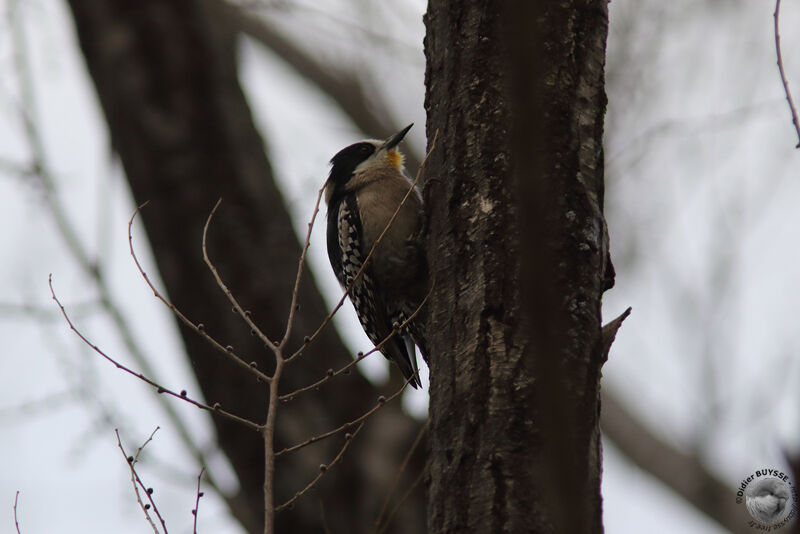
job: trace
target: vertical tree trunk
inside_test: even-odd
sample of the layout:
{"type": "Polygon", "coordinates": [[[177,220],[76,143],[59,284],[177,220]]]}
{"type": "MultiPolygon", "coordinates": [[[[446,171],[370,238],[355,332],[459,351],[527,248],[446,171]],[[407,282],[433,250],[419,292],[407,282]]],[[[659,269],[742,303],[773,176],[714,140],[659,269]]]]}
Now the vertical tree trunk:
{"type": "Polygon", "coordinates": [[[559,2],[430,1],[426,19],[426,100],[428,139],[440,132],[426,171],[425,192],[430,227],[428,249],[435,288],[428,305],[428,325],[431,366],[429,532],[602,532],[600,488],[599,379],[604,356],[600,311],[601,295],[612,279],[602,207],[603,189],[602,138],[605,97],[603,82],[607,13],[605,0],[559,2]]]}

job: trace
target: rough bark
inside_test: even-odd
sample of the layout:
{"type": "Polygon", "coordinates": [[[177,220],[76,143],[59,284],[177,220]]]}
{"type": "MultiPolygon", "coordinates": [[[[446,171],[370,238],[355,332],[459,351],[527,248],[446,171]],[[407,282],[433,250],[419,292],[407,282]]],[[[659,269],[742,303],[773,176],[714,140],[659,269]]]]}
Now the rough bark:
{"type": "Polygon", "coordinates": [[[431,454],[428,530],[432,532],[602,532],[600,487],[599,380],[603,358],[600,307],[602,293],[612,279],[602,207],[603,191],[602,138],[605,99],[603,73],[607,19],[606,2],[592,0],[554,3],[465,1],[457,3],[431,0],[426,17],[426,99],[428,138],[440,133],[426,173],[425,189],[430,228],[428,249],[435,285],[428,312],[431,358],[431,454]]]}
{"type": "MultiPolygon", "coordinates": [[[[203,263],[200,246],[203,223],[218,197],[224,201],[209,233],[208,249],[225,281],[267,334],[276,338],[284,329],[300,249],[247,106],[236,77],[235,42],[224,17],[213,2],[182,0],[69,0],[79,41],[107,120],[113,147],[120,157],[136,201],[151,203],[141,214],[168,296],[180,309],[222,343],[229,344],[267,371],[273,364],[271,356],[235,315],[203,263]]],[[[293,509],[278,514],[277,532],[362,532],[371,526],[393,473],[382,456],[401,459],[419,427],[395,406],[387,406],[369,423],[344,458],[313,494],[298,501],[293,509]]],[[[373,405],[380,392],[355,373],[279,407],[277,447],[293,444],[352,419],[373,405]]],[[[181,333],[204,397],[243,417],[262,422],[266,411],[266,388],[214,351],[198,336],[182,327],[181,333]]],[[[242,487],[239,495],[229,500],[232,510],[249,532],[261,532],[263,517],[263,444],[259,434],[223,419],[214,418],[219,444],[233,465],[242,487]]],[[[342,445],[338,437],[277,460],[277,503],[285,501],[308,482],[342,445]]],[[[330,327],[306,355],[288,369],[281,383],[283,393],[306,384],[348,361],[348,355],[334,329],[330,327]]],[[[300,289],[300,308],[289,347],[299,347],[327,313],[309,272],[300,289]]],[[[407,526],[423,522],[419,507],[409,506],[402,517],[407,526]]]]}
{"type": "MultiPolygon", "coordinates": [[[[718,522],[722,526],[734,532],[742,525],[740,508],[733,509],[726,504],[730,496],[730,488],[719,481],[696,456],[687,455],[663,440],[655,438],[644,422],[633,417],[612,392],[604,388],[603,399],[602,420],[627,421],[625,425],[604,426],[605,439],[610,439],[639,467],[684,498],[688,503],[718,522]],[[676,471],[662,467],[664,458],[683,458],[687,467],[677,471],[687,475],[691,472],[695,482],[687,486],[693,490],[686,492],[686,479],[682,476],[675,476],[676,471]],[[710,502],[720,503],[719,507],[708,507],[710,502]]],[[[260,18],[251,13],[244,13],[241,7],[230,7],[236,11],[235,20],[242,31],[281,57],[286,63],[332,98],[343,112],[364,132],[366,137],[386,137],[396,129],[397,125],[381,114],[391,106],[381,100],[382,95],[370,94],[369,98],[363,98],[365,91],[355,73],[338,71],[333,77],[328,71],[328,66],[318,62],[287,40],[260,18]],[[363,95],[358,98],[352,98],[352,94],[363,95]]],[[[416,155],[407,153],[407,168],[417,169],[419,159],[416,155]]],[[[402,380],[402,376],[396,372],[398,380],[402,380]]],[[[669,459],[665,463],[672,465],[669,459]]]]}

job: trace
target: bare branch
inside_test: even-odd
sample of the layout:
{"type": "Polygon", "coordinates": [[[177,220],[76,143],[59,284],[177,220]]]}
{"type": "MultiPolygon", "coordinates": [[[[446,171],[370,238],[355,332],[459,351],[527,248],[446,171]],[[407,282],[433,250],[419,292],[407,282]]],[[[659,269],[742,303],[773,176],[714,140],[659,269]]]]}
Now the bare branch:
{"type": "Polygon", "coordinates": [[[195,508],[191,511],[194,517],[193,522],[193,534],[197,534],[197,521],[199,510],[199,506],[200,498],[203,497],[204,493],[200,491],[202,477],[205,471],[205,468],[201,468],[201,470],[197,478],[197,487],[195,508]]]}
{"type": "Polygon", "coordinates": [[[20,491],[17,490],[15,496],[13,508],[13,511],[15,526],[17,534],[21,534],[20,528],[19,526],[17,509],[18,507],[18,496],[19,498],[20,491]]]}
{"type": "Polygon", "coordinates": [[[276,365],[272,380],[269,385],[269,393],[267,418],[262,431],[264,442],[265,455],[264,478],[265,534],[272,534],[274,530],[274,520],[277,510],[275,506],[275,462],[276,456],[274,446],[274,437],[277,413],[278,399],[278,387],[285,361],[283,357],[281,348],[275,346],[275,357],[276,365]]]}
{"type": "MultiPolygon", "coordinates": [[[[275,358],[275,370],[269,381],[269,390],[266,421],[260,428],[264,442],[264,471],[263,492],[265,516],[264,521],[264,534],[273,533],[275,510],[275,466],[274,437],[277,413],[278,397],[278,386],[285,361],[283,357],[282,351],[286,338],[280,343],[271,341],[268,337],[252,320],[249,313],[244,310],[222,279],[207,253],[207,234],[210,223],[221,202],[219,198],[208,217],[203,229],[202,248],[204,261],[212,273],[217,284],[224,293],[237,313],[266,346],[272,350],[275,358]]],[[[300,259],[290,311],[290,322],[287,326],[287,333],[290,329],[296,302],[298,286],[311,229],[309,227],[309,235],[300,259]]],[[[311,222],[316,216],[316,209],[311,222]]],[[[252,370],[257,371],[254,366],[252,370]]]]}
{"type": "Polygon", "coordinates": [[[798,143],[794,148],[800,148],[800,125],[798,122],[798,117],[789,88],[783,64],[779,32],[779,21],[781,0],[776,0],[776,5],[774,13],[774,28],[777,62],[782,83],[791,114],[792,122],[798,136],[798,143]]]}
{"type": "Polygon", "coordinates": [[[152,488],[148,488],[144,485],[135,468],[135,464],[138,460],[140,454],[144,448],[153,438],[153,437],[160,427],[156,427],[148,438],[138,449],[134,456],[128,456],[122,445],[118,429],[114,429],[117,438],[118,446],[128,464],[131,474],[131,481],[136,495],[137,501],[145,516],[148,522],[151,526],[155,534],[160,534],[155,522],[150,515],[149,511],[151,507],[159,520],[163,528],[164,534],[167,534],[166,524],[163,518],[160,514],[152,497],[152,488]],[[150,504],[145,504],[142,499],[139,487],[144,491],[150,504]]]}
{"type": "Polygon", "coordinates": [[[396,398],[404,391],[411,377],[409,377],[397,391],[387,398],[380,396],[376,405],[372,408],[357,418],[329,431],[312,437],[296,445],[285,448],[275,453],[275,457],[298,450],[307,446],[325,439],[334,435],[344,430],[348,430],[355,425],[364,421],[371,415],[396,398]]]}
{"type": "MultiPolygon", "coordinates": [[[[216,203],[210,213],[205,223],[203,231],[202,246],[203,258],[209,269],[212,273],[218,285],[222,290],[232,305],[235,311],[259,338],[263,342],[265,346],[270,348],[277,357],[280,350],[277,342],[273,342],[269,338],[252,320],[249,312],[243,309],[237,300],[222,279],[215,266],[211,261],[207,252],[207,234],[210,223],[222,200],[221,197],[216,203]]],[[[263,374],[255,368],[251,368],[257,372],[263,374]]]]}
{"type": "Polygon", "coordinates": [[[345,442],[341,449],[331,462],[321,465],[319,472],[314,479],[305,486],[302,490],[298,492],[290,499],[284,503],[276,507],[275,511],[277,512],[292,505],[295,501],[316,485],[318,482],[327,471],[338,463],[343,456],[349,445],[364,425],[364,421],[361,421],[357,428],[353,432],[353,433],[345,437],[345,442]]]}
{"type": "Polygon", "coordinates": [[[23,125],[24,133],[23,137],[31,154],[30,175],[37,178],[45,191],[44,198],[58,230],[70,251],[84,270],[96,270],[96,265],[83,245],[63,206],[58,200],[45,149],[35,118],[37,111],[34,86],[30,66],[23,22],[17,19],[20,6],[18,0],[10,2],[8,10],[12,31],[13,60],[19,86],[21,102],[19,113],[23,125]]]}
{"type": "MultiPolygon", "coordinates": [[[[17,18],[21,3],[16,0],[10,6],[9,15],[12,20],[14,65],[18,76],[21,98],[20,116],[22,120],[24,136],[30,151],[30,163],[23,165],[6,165],[6,170],[13,168],[22,175],[36,178],[45,192],[44,199],[58,231],[68,250],[87,277],[94,281],[99,297],[99,302],[108,314],[128,351],[145,374],[154,376],[154,372],[124,318],[119,305],[114,299],[103,270],[82,241],[64,206],[59,200],[54,177],[36,120],[37,114],[34,85],[22,23],[17,18]]],[[[170,402],[159,398],[159,403],[183,442],[200,465],[207,465],[205,457],[193,440],[184,422],[177,414],[170,402]]],[[[206,481],[229,503],[231,499],[221,491],[210,473],[206,481]]]]}
{"type": "Polygon", "coordinates": [[[607,361],[609,352],[616,335],[624,320],[630,315],[632,308],[628,307],[622,314],[602,327],[601,335],[601,339],[603,346],[603,362],[607,361]]]}
{"type": "Polygon", "coordinates": [[[687,502],[726,529],[734,533],[743,533],[751,530],[747,525],[748,517],[744,507],[736,505],[734,499],[730,498],[731,492],[730,484],[720,479],[706,468],[700,459],[695,456],[678,450],[664,441],[647,428],[618,400],[612,395],[605,391],[602,398],[601,428],[605,438],[610,439],[625,456],[636,465],[659,480],[687,502]]]}
{"type": "Polygon", "coordinates": [[[283,337],[278,348],[283,349],[288,341],[294,321],[294,316],[297,309],[297,302],[300,282],[301,282],[304,264],[310,244],[310,239],[314,224],[319,211],[322,195],[325,189],[325,185],[320,189],[317,196],[312,216],[308,224],[308,228],[303,248],[298,263],[298,268],[292,295],[289,316],[287,322],[287,326],[283,337]]]}
{"type": "MultiPolygon", "coordinates": [[[[373,526],[373,530],[378,530],[391,498],[395,491],[402,475],[406,468],[413,454],[421,442],[429,426],[429,421],[426,421],[420,430],[417,436],[408,451],[395,476],[394,480],[385,498],[382,506],[373,526]]],[[[396,509],[405,499],[406,495],[398,503],[386,520],[381,531],[385,530],[390,523],[396,509]]],[[[418,477],[421,478],[425,471],[423,469],[418,477]]],[[[414,487],[416,483],[413,483],[410,489],[414,487]]]]}
{"type": "Polygon", "coordinates": [[[51,292],[51,296],[58,306],[64,318],[67,322],[70,328],[80,339],[97,353],[116,367],[154,387],[158,393],[164,393],[189,403],[201,409],[218,414],[258,431],[263,429],[262,425],[257,424],[247,419],[238,416],[223,409],[217,404],[210,406],[188,397],[185,390],[178,393],[163,386],[141,373],[136,372],[115,360],[87,338],[77,329],[71,320],[64,307],[56,296],[54,290],[52,283],[52,273],[49,277],[49,285],[51,292]]]}
{"type": "Polygon", "coordinates": [[[344,374],[349,374],[349,370],[361,361],[378,350],[377,348],[374,348],[367,352],[368,353],[359,352],[355,358],[347,364],[335,371],[332,369],[328,369],[324,377],[309,385],[302,387],[283,395],[279,396],[279,400],[283,402],[288,402],[292,400],[298,395],[310,391],[318,389],[321,386],[337,376],[344,374]]]}
{"type": "Polygon", "coordinates": [[[422,480],[427,470],[427,465],[426,468],[420,471],[418,475],[398,501],[388,515],[386,521],[377,533],[381,534],[386,531],[397,512],[402,505],[416,488],[422,480]]]}
{"type": "Polygon", "coordinates": [[[426,296],[417,308],[407,319],[397,326],[377,345],[372,349],[365,353],[359,352],[356,358],[336,371],[330,369],[326,372],[326,376],[319,380],[309,385],[283,395],[279,397],[279,400],[286,402],[291,400],[299,394],[316,389],[337,376],[348,373],[349,369],[367,357],[381,349],[390,339],[409,324],[418,314],[426,303],[433,290],[433,285],[426,296]]]}
{"type": "MultiPolygon", "coordinates": [[[[324,65],[282,35],[263,19],[246,12],[242,8],[220,0],[220,4],[230,12],[230,19],[242,33],[246,34],[273,52],[290,66],[301,76],[312,83],[323,93],[332,99],[363,133],[380,137],[387,137],[393,133],[392,127],[398,122],[385,111],[392,108],[379,101],[379,95],[366,93],[361,81],[354,73],[331,69],[329,64],[324,65]]],[[[408,155],[409,167],[414,168],[419,166],[419,155],[410,150],[408,155]]]]}
{"type": "Polygon", "coordinates": [[[137,268],[141,275],[156,297],[176,315],[182,323],[198,334],[220,352],[231,358],[239,366],[247,369],[262,380],[267,382],[271,379],[270,376],[258,370],[253,363],[248,363],[240,356],[236,354],[231,346],[224,347],[205,331],[205,326],[201,323],[195,324],[190,320],[174,305],[163,296],[154,285],[142,267],[134,250],[132,242],[132,224],[138,212],[149,203],[146,202],[136,208],[128,223],[128,230],[129,250],[137,268]]]}

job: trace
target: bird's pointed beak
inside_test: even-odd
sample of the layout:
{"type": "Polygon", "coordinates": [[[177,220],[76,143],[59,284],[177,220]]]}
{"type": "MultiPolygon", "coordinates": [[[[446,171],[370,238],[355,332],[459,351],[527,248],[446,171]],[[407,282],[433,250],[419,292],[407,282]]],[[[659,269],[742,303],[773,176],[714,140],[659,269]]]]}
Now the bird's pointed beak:
{"type": "Polygon", "coordinates": [[[403,139],[408,132],[412,128],[413,122],[397,133],[387,139],[384,144],[382,148],[390,150],[397,146],[403,139]]]}

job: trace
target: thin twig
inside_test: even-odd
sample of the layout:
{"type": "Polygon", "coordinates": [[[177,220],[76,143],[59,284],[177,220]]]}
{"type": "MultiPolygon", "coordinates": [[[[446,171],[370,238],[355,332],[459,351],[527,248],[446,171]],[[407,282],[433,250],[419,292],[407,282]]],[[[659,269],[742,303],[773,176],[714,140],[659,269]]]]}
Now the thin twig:
{"type": "MultiPolygon", "coordinates": [[[[208,217],[204,227],[202,241],[202,248],[204,260],[219,286],[237,313],[266,346],[272,349],[275,359],[275,369],[273,374],[267,381],[269,385],[269,390],[266,422],[259,426],[264,442],[264,452],[265,456],[263,489],[265,514],[264,521],[264,530],[265,534],[274,532],[274,519],[276,511],[274,502],[275,492],[275,465],[274,438],[277,414],[278,394],[279,381],[285,361],[282,354],[282,345],[276,342],[272,342],[252,320],[249,313],[242,308],[238,301],[224,282],[215,266],[208,256],[207,247],[207,234],[211,221],[221,202],[219,198],[208,217]]],[[[253,367],[251,370],[263,374],[253,367]]],[[[290,318],[294,318],[290,311],[290,318]]]]}
{"type": "Polygon", "coordinates": [[[357,418],[346,423],[332,430],[312,437],[300,443],[293,446],[287,447],[275,453],[275,457],[298,450],[307,446],[325,439],[334,435],[344,430],[348,430],[357,424],[362,422],[374,413],[393,400],[401,394],[408,384],[412,377],[409,377],[397,391],[387,398],[379,397],[377,404],[372,408],[357,418]]]}
{"type": "MultiPolygon", "coordinates": [[[[269,390],[266,421],[260,428],[264,442],[264,480],[263,484],[264,504],[264,533],[268,534],[274,532],[275,504],[275,465],[274,438],[277,414],[278,394],[279,381],[285,361],[282,354],[283,343],[273,342],[252,320],[249,313],[242,308],[238,301],[224,282],[215,266],[208,256],[207,245],[207,234],[211,221],[221,202],[220,198],[211,211],[204,226],[202,241],[202,248],[204,260],[220,288],[226,296],[236,312],[266,346],[272,350],[275,358],[275,369],[273,375],[268,379],[269,390]]],[[[291,309],[295,307],[296,294],[300,273],[298,273],[291,309]]],[[[304,261],[305,249],[301,255],[300,272],[304,261]]],[[[290,311],[290,321],[293,321],[293,311],[290,311]]],[[[287,332],[291,326],[287,325],[287,332]]]]}
{"type": "MultiPolygon", "coordinates": [[[[260,379],[267,382],[271,379],[270,376],[257,369],[252,362],[248,363],[245,359],[235,353],[233,347],[230,346],[224,347],[206,332],[202,323],[196,324],[187,318],[176,306],[166,299],[154,285],[142,267],[134,250],[132,242],[132,224],[137,214],[148,204],[149,200],[137,207],[128,222],[128,230],[129,250],[137,268],[147,284],[153,292],[155,297],[165,305],[178,317],[181,322],[203,338],[216,349],[230,358],[239,366],[247,369],[254,374],[260,379]]],[[[205,253],[205,231],[204,233],[204,255],[205,253]]]]}
{"type": "Polygon", "coordinates": [[[436,144],[438,133],[438,128],[435,133],[429,149],[419,167],[415,177],[404,197],[400,202],[381,233],[375,241],[361,266],[359,270],[348,285],[339,301],[332,311],[328,314],[314,333],[306,339],[302,347],[296,350],[290,357],[286,358],[286,363],[289,363],[301,354],[308,345],[315,340],[322,331],[332,319],[334,315],[341,307],[352,288],[364,271],[376,248],[378,246],[398,215],[402,207],[415,189],[427,161],[436,144]]]}
{"type": "Polygon", "coordinates": [[[153,437],[160,427],[156,427],[148,438],[138,449],[135,456],[128,456],[122,444],[118,429],[114,429],[117,438],[118,446],[128,464],[131,474],[131,481],[136,495],[137,501],[145,516],[148,522],[151,526],[155,534],[160,534],[155,522],[150,515],[149,510],[151,506],[163,528],[164,534],[167,534],[166,524],[163,518],[158,511],[157,507],[152,497],[152,489],[145,486],[135,469],[135,464],[138,460],[140,454],[144,448],[153,438],[153,437]],[[147,496],[150,504],[144,504],[139,490],[140,486],[147,496]]]}
{"type": "Polygon", "coordinates": [[[19,526],[17,509],[18,505],[18,499],[20,492],[21,491],[17,490],[15,496],[15,498],[13,508],[13,512],[16,530],[17,534],[21,534],[20,526],[19,526]]]}
{"type": "MultiPolygon", "coordinates": [[[[22,120],[24,136],[30,151],[30,162],[16,169],[22,175],[36,177],[44,191],[44,198],[57,230],[71,254],[81,269],[96,285],[99,300],[118,332],[126,348],[144,373],[151,376],[155,374],[123,315],[119,305],[114,299],[100,262],[102,256],[96,259],[82,241],[63,204],[58,199],[56,183],[37,123],[36,93],[28,56],[23,23],[15,18],[19,9],[19,2],[15,1],[9,5],[9,14],[11,19],[14,62],[21,95],[20,116],[22,120]]],[[[160,397],[158,402],[182,440],[198,463],[204,466],[207,462],[204,455],[192,438],[185,423],[177,414],[171,403],[160,397]]],[[[223,493],[212,476],[208,474],[206,478],[208,484],[229,503],[231,498],[223,493]]]]}
{"type": "MultiPolygon", "coordinates": [[[[250,328],[252,332],[264,343],[265,347],[269,347],[277,355],[280,349],[277,342],[273,342],[252,320],[248,311],[244,310],[220,276],[217,269],[210,259],[207,252],[207,234],[211,221],[222,201],[221,197],[213,207],[208,217],[204,226],[202,241],[202,249],[204,260],[219,286],[226,296],[236,312],[250,328]]],[[[255,368],[253,370],[263,374],[255,368]]]]}
{"type": "Polygon", "coordinates": [[[326,518],[324,507],[324,502],[321,498],[319,501],[320,509],[320,519],[322,528],[324,534],[332,534],[328,525],[326,518]]]}
{"type": "Polygon", "coordinates": [[[290,335],[294,320],[294,315],[297,309],[297,302],[300,284],[302,277],[304,263],[307,256],[307,252],[310,245],[310,239],[312,231],[319,209],[322,196],[325,189],[325,184],[318,192],[313,213],[309,223],[307,233],[302,251],[298,263],[297,274],[295,280],[287,325],[284,335],[279,344],[281,350],[285,347],[290,335]]]}
{"type": "Polygon", "coordinates": [[[359,353],[356,358],[336,371],[329,369],[325,377],[309,385],[280,396],[279,400],[286,402],[291,400],[299,394],[318,388],[335,377],[345,373],[352,367],[370,355],[378,351],[395,335],[416,317],[426,303],[433,290],[432,286],[426,296],[414,312],[402,323],[394,328],[383,340],[372,349],[365,353],[359,353]]]}
{"type": "Polygon", "coordinates": [[[378,351],[378,348],[374,348],[365,353],[359,352],[356,358],[337,370],[329,369],[324,377],[313,383],[290,392],[283,395],[279,396],[279,400],[283,402],[288,402],[292,400],[297,396],[301,394],[312,390],[316,390],[321,386],[336,377],[342,374],[346,374],[351,368],[372,354],[378,351]]]}
{"type": "Polygon", "coordinates": [[[349,437],[345,437],[345,442],[341,449],[330,463],[321,465],[319,472],[316,477],[309,482],[303,489],[299,491],[290,499],[284,503],[276,507],[275,511],[278,512],[290,506],[298,499],[308,491],[315,486],[325,473],[339,462],[343,456],[349,445],[354,439],[365,423],[362,421],[349,437]]]}
{"type": "Polygon", "coordinates": [[[201,470],[197,478],[197,487],[195,508],[191,511],[194,517],[193,524],[193,534],[197,534],[197,521],[199,510],[199,505],[200,499],[204,494],[200,490],[202,477],[205,471],[205,468],[201,468],[201,470]]]}
{"type": "MultiPolygon", "coordinates": [[[[330,63],[307,52],[292,40],[287,38],[263,17],[257,16],[246,12],[241,5],[233,5],[229,2],[219,2],[223,5],[229,7],[231,23],[239,30],[272,51],[276,57],[284,61],[304,79],[315,85],[322,93],[328,95],[362,132],[379,137],[387,137],[395,132],[391,130],[396,122],[387,111],[392,107],[387,105],[371,105],[375,100],[375,95],[363,78],[355,72],[341,69],[332,69],[330,63]]],[[[407,155],[412,168],[418,167],[420,158],[412,149],[407,155]]]]}
{"type": "Polygon", "coordinates": [[[185,390],[178,393],[165,387],[149,378],[142,373],[138,373],[120,363],[106,353],[82,334],[76,327],[71,320],[64,307],[55,294],[52,282],[52,273],[48,280],[51,292],[51,297],[57,304],[60,309],[63,316],[70,328],[80,339],[97,353],[116,367],[121,370],[141,380],[155,388],[157,392],[167,394],[207,411],[221,415],[255,430],[260,431],[264,428],[258,424],[229,412],[223,409],[217,404],[209,406],[187,396],[185,390]]]}
{"type": "Polygon", "coordinates": [[[408,498],[416,487],[418,486],[426,472],[427,468],[424,468],[419,474],[393,508],[387,517],[386,521],[377,534],[383,534],[391,523],[392,520],[401,506],[408,498]]]}
{"type": "MultiPolygon", "coordinates": [[[[429,420],[427,420],[420,430],[417,436],[408,451],[403,461],[396,474],[393,482],[386,496],[380,511],[373,526],[373,530],[378,530],[392,496],[397,488],[397,486],[403,473],[410,461],[413,454],[421,442],[429,425],[429,420]]],[[[391,514],[384,525],[384,529],[391,519],[391,514]]]]}
{"type": "Polygon", "coordinates": [[[800,125],[798,122],[798,117],[789,88],[783,64],[779,32],[779,21],[781,0],[776,0],[776,5],[774,15],[774,26],[775,42],[778,68],[788,104],[791,112],[792,122],[798,136],[799,141],[795,148],[800,148],[800,125]]]}

